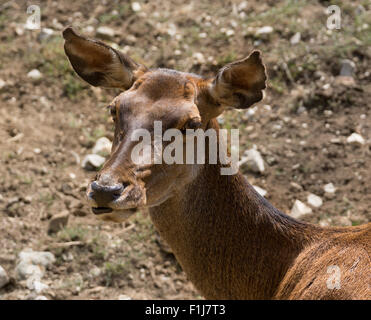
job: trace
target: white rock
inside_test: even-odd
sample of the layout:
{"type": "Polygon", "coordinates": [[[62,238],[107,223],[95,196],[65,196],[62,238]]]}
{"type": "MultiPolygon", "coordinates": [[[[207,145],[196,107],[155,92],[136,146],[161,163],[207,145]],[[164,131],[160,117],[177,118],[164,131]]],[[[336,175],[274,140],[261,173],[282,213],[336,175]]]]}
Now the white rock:
{"type": "Polygon", "coordinates": [[[82,167],[87,170],[94,170],[98,168],[104,164],[105,160],[105,158],[99,155],[94,154],[90,154],[86,156],[85,157],[82,162],[82,167]]]}
{"type": "Polygon", "coordinates": [[[255,107],[250,108],[245,112],[245,116],[249,119],[253,118],[257,110],[257,109],[256,105],[255,107]]]}
{"type": "Polygon", "coordinates": [[[6,86],[6,82],[2,79],[0,79],[0,90],[6,86]]]}
{"type": "Polygon", "coordinates": [[[43,28],[38,36],[38,38],[42,41],[44,40],[48,40],[50,37],[54,35],[54,30],[49,28],[43,28]]]}
{"type": "Polygon", "coordinates": [[[19,260],[22,261],[31,263],[34,265],[40,265],[44,267],[47,267],[52,264],[56,261],[54,254],[50,252],[42,251],[35,251],[29,250],[31,251],[23,251],[19,253],[19,260]]]}
{"type": "Polygon", "coordinates": [[[301,34],[302,33],[298,32],[296,33],[291,37],[290,42],[293,45],[298,44],[300,42],[301,38],[301,34]]]}
{"type": "Polygon", "coordinates": [[[95,266],[90,270],[90,274],[94,277],[98,277],[101,273],[101,269],[96,266],[95,266]]]}
{"type": "Polygon", "coordinates": [[[299,200],[295,200],[294,204],[291,210],[291,216],[294,218],[299,219],[305,215],[312,213],[312,209],[299,200]]]}
{"type": "Polygon", "coordinates": [[[0,266],[0,288],[4,287],[9,281],[9,278],[6,272],[2,266],[0,266]]]}
{"type": "Polygon", "coordinates": [[[65,26],[59,22],[56,18],[53,18],[52,23],[53,27],[58,30],[62,30],[65,26]]]}
{"type": "Polygon", "coordinates": [[[16,35],[21,36],[24,34],[24,26],[20,25],[16,27],[15,30],[16,35]]]}
{"type": "Polygon", "coordinates": [[[105,137],[101,137],[96,141],[95,145],[92,150],[93,154],[97,154],[106,155],[110,154],[112,146],[112,145],[111,141],[107,138],[105,137]]]}
{"type": "Polygon", "coordinates": [[[272,33],[274,29],[272,28],[274,27],[269,26],[265,26],[260,28],[256,31],[256,35],[267,34],[272,33]]]}
{"type": "Polygon", "coordinates": [[[97,28],[96,32],[97,36],[102,38],[109,39],[113,38],[115,35],[115,30],[106,26],[101,26],[97,28]]]}
{"type": "Polygon", "coordinates": [[[41,96],[39,100],[40,104],[44,107],[48,109],[52,108],[51,107],[51,103],[45,96],[41,96]]]}
{"type": "Polygon", "coordinates": [[[228,36],[233,36],[235,34],[234,30],[230,29],[226,30],[225,34],[228,36]]]}
{"type": "Polygon", "coordinates": [[[258,186],[253,185],[253,187],[261,196],[265,197],[265,196],[267,193],[268,192],[264,189],[258,186]]]}
{"type": "Polygon", "coordinates": [[[48,300],[48,298],[44,296],[40,295],[38,296],[36,296],[34,300],[48,300]]]}
{"type": "Polygon", "coordinates": [[[355,143],[363,145],[365,142],[364,138],[359,134],[355,133],[353,133],[347,138],[347,142],[350,143],[355,143]]]}
{"type": "Polygon", "coordinates": [[[132,300],[132,298],[130,296],[126,295],[122,295],[124,294],[118,296],[118,300],[132,300]]]}
{"type": "Polygon", "coordinates": [[[340,76],[348,76],[352,77],[354,74],[354,73],[356,66],[354,62],[348,59],[344,59],[343,61],[342,59],[341,65],[340,76]]]}
{"type": "Polygon", "coordinates": [[[196,52],[192,54],[194,55],[192,56],[195,62],[195,63],[200,64],[206,63],[204,62],[206,61],[203,54],[199,52],[196,52]]]}
{"type": "Polygon", "coordinates": [[[131,7],[134,12],[137,12],[141,11],[141,7],[140,3],[137,2],[133,2],[131,5],[131,7]]]}
{"type": "Polygon", "coordinates": [[[334,183],[329,183],[325,185],[324,186],[323,188],[326,193],[330,193],[331,194],[335,193],[336,189],[333,184],[334,183]]]}
{"type": "Polygon", "coordinates": [[[41,282],[40,279],[35,278],[31,277],[27,280],[26,284],[28,289],[31,290],[32,290],[39,294],[40,293],[46,289],[50,288],[49,287],[48,285],[41,282]]]}
{"type": "Polygon", "coordinates": [[[239,11],[243,11],[243,10],[247,9],[248,5],[248,1],[243,1],[237,6],[237,10],[239,11]]]}
{"type": "Polygon", "coordinates": [[[307,200],[308,204],[312,206],[313,207],[317,208],[321,206],[322,206],[323,202],[322,199],[318,196],[314,194],[310,194],[307,196],[307,200]]]}
{"type": "Polygon", "coordinates": [[[172,36],[172,37],[176,35],[177,31],[176,25],[172,23],[170,23],[168,28],[167,31],[168,35],[172,36]]]}
{"type": "Polygon", "coordinates": [[[27,279],[31,277],[35,279],[41,279],[45,273],[39,265],[35,265],[27,261],[21,261],[17,264],[16,269],[16,273],[18,278],[21,279],[27,279]]]}
{"type": "Polygon", "coordinates": [[[71,172],[70,174],[69,172],[69,176],[71,179],[75,179],[76,178],[76,174],[75,174],[71,172]]]}
{"type": "Polygon", "coordinates": [[[245,164],[250,171],[261,173],[265,171],[264,161],[260,153],[260,152],[255,149],[250,149],[245,152],[246,156],[242,158],[240,162],[239,163],[240,166],[245,166],[245,164]]]}
{"type": "Polygon", "coordinates": [[[87,26],[84,28],[83,27],[83,31],[84,33],[93,34],[95,30],[95,28],[93,26],[89,25],[87,26]]]}
{"type": "Polygon", "coordinates": [[[38,80],[42,78],[42,75],[40,71],[36,69],[35,69],[31,70],[31,71],[27,73],[27,77],[31,78],[33,80],[38,80]]]}

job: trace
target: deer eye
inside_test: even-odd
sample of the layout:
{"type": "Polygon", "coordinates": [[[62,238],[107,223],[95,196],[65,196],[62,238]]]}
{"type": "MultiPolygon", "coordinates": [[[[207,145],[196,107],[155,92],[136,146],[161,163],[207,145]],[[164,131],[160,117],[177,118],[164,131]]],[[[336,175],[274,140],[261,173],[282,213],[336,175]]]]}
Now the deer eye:
{"type": "Polygon", "coordinates": [[[106,108],[108,108],[111,115],[114,121],[116,118],[116,107],[114,105],[110,105],[106,108]]]}

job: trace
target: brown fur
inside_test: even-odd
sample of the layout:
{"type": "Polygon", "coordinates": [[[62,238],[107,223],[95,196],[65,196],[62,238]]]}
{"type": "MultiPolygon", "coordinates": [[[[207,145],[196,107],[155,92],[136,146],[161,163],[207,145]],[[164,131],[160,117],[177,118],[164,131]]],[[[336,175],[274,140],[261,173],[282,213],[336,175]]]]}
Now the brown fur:
{"type": "Polygon", "coordinates": [[[95,179],[95,186],[100,186],[98,191],[88,187],[88,200],[95,209],[113,210],[104,214],[96,213],[104,220],[121,221],[131,215],[133,208],[148,208],[154,225],[173,250],[177,259],[198,290],[208,299],[371,299],[371,224],[356,227],[340,228],[324,228],[295,220],[276,209],[250,186],[240,173],[228,176],[220,174],[221,164],[183,165],[152,164],[148,166],[134,165],[129,156],[135,144],[127,138],[135,128],[153,129],[153,121],[161,120],[165,129],[197,127],[219,129],[216,118],[227,106],[246,108],[261,99],[266,79],[265,68],[257,51],[246,58],[230,64],[221,69],[214,79],[204,79],[195,75],[165,69],[149,70],[105,45],[76,35],[70,28],[64,34],[66,41],[65,49],[73,67],[83,79],[94,85],[121,87],[128,90],[115,98],[110,107],[115,120],[115,136],[111,156],[95,179]],[[332,266],[338,266],[340,273],[340,288],[327,287],[331,276],[327,269],[332,266]],[[118,202],[111,201],[107,190],[115,190],[122,185],[123,189],[118,202]],[[91,78],[92,70],[99,71],[99,78],[91,78]],[[95,196],[95,192],[105,192],[103,197],[95,196]],[[91,50],[85,50],[87,45],[91,50]]]}

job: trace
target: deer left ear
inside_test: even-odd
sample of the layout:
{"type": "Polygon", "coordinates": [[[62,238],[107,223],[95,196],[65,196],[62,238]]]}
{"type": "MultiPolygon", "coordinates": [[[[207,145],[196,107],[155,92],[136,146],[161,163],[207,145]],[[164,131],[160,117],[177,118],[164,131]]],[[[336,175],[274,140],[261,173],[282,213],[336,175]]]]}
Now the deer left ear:
{"type": "Polygon", "coordinates": [[[265,71],[265,67],[262,62],[259,51],[253,51],[247,58],[231,63],[220,69],[217,75],[211,84],[209,91],[214,100],[222,107],[231,107],[239,109],[244,109],[249,107],[263,98],[263,91],[266,87],[265,81],[267,79],[265,71]]]}
{"type": "Polygon", "coordinates": [[[63,32],[63,36],[65,40],[64,48],[67,56],[73,68],[80,77],[91,85],[112,88],[120,88],[125,90],[131,87],[136,79],[147,70],[144,66],[137,63],[128,56],[102,42],[95,40],[86,38],[78,34],[69,26],[63,32]]]}

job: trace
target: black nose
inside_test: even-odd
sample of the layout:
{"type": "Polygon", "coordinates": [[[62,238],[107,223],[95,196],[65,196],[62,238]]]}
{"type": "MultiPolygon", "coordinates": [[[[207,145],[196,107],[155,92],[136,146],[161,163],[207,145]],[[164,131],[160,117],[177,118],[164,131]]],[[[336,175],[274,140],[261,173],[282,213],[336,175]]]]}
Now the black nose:
{"type": "Polygon", "coordinates": [[[104,207],[111,202],[119,198],[123,191],[124,187],[122,184],[108,185],[102,185],[100,184],[96,181],[95,181],[91,183],[91,190],[92,190],[90,194],[91,198],[93,198],[99,207],[104,207]]]}

